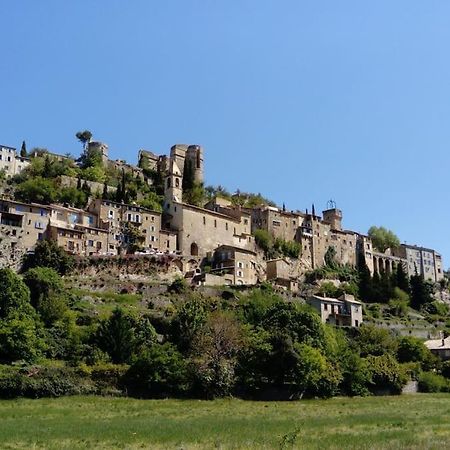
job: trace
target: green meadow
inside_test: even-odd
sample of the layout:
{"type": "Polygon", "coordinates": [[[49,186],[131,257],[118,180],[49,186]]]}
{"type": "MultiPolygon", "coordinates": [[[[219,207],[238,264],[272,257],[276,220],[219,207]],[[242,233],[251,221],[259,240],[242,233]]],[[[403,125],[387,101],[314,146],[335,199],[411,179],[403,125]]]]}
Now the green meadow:
{"type": "Polygon", "coordinates": [[[192,449],[206,448],[241,449],[325,448],[338,449],[364,448],[377,449],[434,449],[450,448],[450,394],[418,394],[390,397],[342,398],[288,402],[258,402],[229,399],[213,401],[179,400],[139,400],[127,398],[71,397],[52,399],[0,401],[0,449],[82,449],[89,448],[112,449],[192,449]]]}

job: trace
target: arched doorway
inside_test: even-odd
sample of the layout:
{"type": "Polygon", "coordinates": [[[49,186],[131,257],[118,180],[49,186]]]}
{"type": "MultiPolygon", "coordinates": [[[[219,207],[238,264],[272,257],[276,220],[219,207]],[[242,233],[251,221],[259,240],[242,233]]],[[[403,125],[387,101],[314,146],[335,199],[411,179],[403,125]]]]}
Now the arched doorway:
{"type": "Polygon", "coordinates": [[[196,243],[192,243],[191,245],[190,254],[193,256],[198,256],[199,251],[198,246],[196,243]]]}

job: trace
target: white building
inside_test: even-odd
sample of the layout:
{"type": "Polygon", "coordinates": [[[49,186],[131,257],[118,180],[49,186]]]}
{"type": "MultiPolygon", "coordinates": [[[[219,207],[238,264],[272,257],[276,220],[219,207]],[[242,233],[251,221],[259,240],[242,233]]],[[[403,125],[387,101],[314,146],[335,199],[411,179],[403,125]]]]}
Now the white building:
{"type": "Polygon", "coordinates": [[[29,159],[17,155],[16,149],[8,146],[0,145],[0,171],[4,171],[6,176],[9,177],[13,176],[19,173],[26,167],[30,164],[29,159]]]}

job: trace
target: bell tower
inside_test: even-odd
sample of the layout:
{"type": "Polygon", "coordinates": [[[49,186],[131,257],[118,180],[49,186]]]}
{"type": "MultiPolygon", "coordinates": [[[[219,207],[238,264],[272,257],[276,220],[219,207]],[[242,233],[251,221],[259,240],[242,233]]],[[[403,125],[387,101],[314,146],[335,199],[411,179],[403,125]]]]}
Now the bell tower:
{"type": "Polygon", "coordinates": [[[342,230],[342,211],[336,208],[336,203],[332,200],[327,201],[327,209],[322,212],[323,216],[323,221],[331,225],[331,229],[338,230],[342,230]]]}
{"type": "Polygon", "coordinates": [[[182,203],[182,174],[174,158],[170,158],[169,169],[164,180],[164,190],[165,202],[166,206],[172,202],[182,203]]]}

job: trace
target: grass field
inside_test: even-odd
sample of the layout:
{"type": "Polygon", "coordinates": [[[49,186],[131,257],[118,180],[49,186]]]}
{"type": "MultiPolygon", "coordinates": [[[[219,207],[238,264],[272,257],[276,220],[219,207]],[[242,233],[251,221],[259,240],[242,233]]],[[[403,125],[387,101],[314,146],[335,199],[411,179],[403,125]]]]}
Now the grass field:
{"type": "Polygon", "coordinates": [[[96,448],[108,449],[112,448],[133,449],[143,448],[162,449],[234,448],[239,449],[252,448],[311,448],[324,449],[375,448],[402,449],[406,448],[437,449],[450,448],[450,394],[419,394],[399,397],[345,398],[291,402],[255,402],[236,400],[201,401],[163,400],[137,400],[125,398],[75,397],[56,399],[0,401],[0,449],[31,449],[40,448],[63,449],[96,448]]]}

